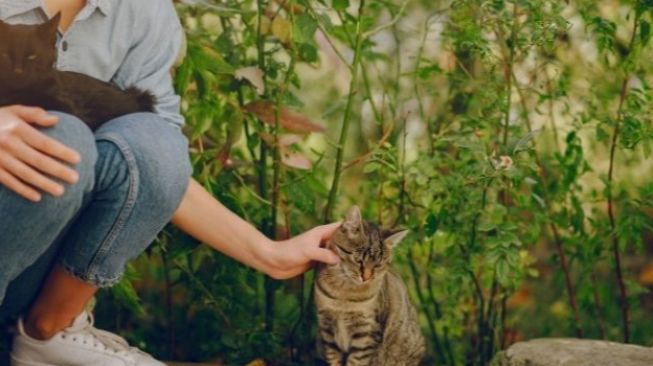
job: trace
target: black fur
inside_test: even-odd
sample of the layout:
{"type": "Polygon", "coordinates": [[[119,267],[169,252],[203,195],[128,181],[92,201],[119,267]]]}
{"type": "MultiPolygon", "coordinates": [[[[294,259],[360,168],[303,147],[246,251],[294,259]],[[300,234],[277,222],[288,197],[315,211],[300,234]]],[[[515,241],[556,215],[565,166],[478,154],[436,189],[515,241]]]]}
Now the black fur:
{"type": "Polygon", "coordinates": [[[104,123],[119,116],[139,112],[153,112],[157,100],[151,93],[133,87],[123,90],[114,85],[80,73],[55,70],[54,65],[57,57],[56,42],[57,30],[60,19],[59,14],[46,23],[34,26],[26,25],[10,25],[0,21],[0,106],[19,104],[33,106],[38,106],[48,110],[57,110],[74,115],[82,120],[94,131],[104,123]]]}

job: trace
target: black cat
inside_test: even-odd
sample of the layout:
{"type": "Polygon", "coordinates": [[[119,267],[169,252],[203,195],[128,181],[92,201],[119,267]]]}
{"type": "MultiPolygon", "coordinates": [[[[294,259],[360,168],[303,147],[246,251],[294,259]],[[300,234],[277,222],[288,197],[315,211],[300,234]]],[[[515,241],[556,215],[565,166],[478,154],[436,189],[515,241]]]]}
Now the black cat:
{"type": "Polygon", "coordinates": [[[55,110],[74,115],[84,121],[93,131],[111,119],[124,115],[137,112],[154,112],[155,98],[151,93],[134,88],[122,90],[114,85],[80,73],[56,70],[54,67],[57,55],[56,44],[57,31],[60,19],[59,13],[49,21],[40,25],[10,25],[0,20],[0,106],[19,104],[40,107],[49,110],[55,110]]]}

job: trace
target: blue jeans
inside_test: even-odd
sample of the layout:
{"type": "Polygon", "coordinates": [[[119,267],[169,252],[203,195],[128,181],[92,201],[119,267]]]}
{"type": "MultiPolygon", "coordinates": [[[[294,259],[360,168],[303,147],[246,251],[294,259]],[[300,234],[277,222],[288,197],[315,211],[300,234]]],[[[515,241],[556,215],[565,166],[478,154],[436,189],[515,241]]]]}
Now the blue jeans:
{"type": "Polygon", "coordinates": [[[121,278],[126,263],[144,250],[169,221],[185,193],[191,172],[186,139],[178,127],[151,113],[141,113],[124,116],[108,122],[93,134],[78,118],[54,111],[60,118],[59,124],[41,131],[77,151],[82,155],[82,161],[75,167],[81,177],[75,185],[66,185],[66,193],[61,197],[54,197],[44,194],[40,203],[32,203],[0,185],[0,305],[0,318],[18,313],[26,309],[37,295],[42,282],[55,262],[76,278],[99,287],[111,286],[121,278]]]}

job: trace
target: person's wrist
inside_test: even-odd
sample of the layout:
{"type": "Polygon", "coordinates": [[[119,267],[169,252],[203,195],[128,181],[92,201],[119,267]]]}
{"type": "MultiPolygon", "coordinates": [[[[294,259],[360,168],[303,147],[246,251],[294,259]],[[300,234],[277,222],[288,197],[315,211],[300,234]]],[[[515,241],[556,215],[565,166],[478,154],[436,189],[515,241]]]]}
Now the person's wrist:
{"type": "Polygon", "coordinates": [[[277,277],[280,270],[278,258],[279,251],[274,248],[276,242],[266,237],[261,240],[257,241],[257,250],[255,251],[257,259],[261,265],[260,270],[269,276],[274,278],[277,277]]]}

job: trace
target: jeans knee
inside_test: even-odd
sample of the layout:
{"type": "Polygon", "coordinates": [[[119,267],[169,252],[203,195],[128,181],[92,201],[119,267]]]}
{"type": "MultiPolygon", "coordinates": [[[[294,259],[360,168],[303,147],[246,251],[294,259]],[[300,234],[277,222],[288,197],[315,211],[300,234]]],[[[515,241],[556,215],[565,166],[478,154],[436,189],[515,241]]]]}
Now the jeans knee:
{"type": "Polygon", "coordinates": [[[139,177],[141,189],[144,195],[148,196],[153,202],[159,212],[164,213],[169,216],[177,209],[186,191],[188,185],[192,170],[187,154],[182,151],[176,154],[174,150],[163,153],[157,149],[153,149],[147,146],[134,146],[140,151],[136,154],[140,175],[139,177]]]}
{"type": "Polygon", "coordinates": [[[147,202],[154,209],[165,215],[171,215],[180,203],[188,185],[192,170],[188,156],[188,148],[186,138],[177,127],[173,127],[156,115],[148,113],[137,113],[113,121],[98,131],[98,143],[107,140],[117,146],[122,153],[127,165],[134,164],[137,175],[139,202],[147,202]]]}
{"type": "Polygon", "coordinates": [[[94,176],[94,167],[96,163],[98,155],[94,133],[79,119],[71,115],[59,112],[50,112],[59,117],[59,122],[52,127],[47,128],[40,130],[45,134],[78,152],[81,157],[80,162],[73,167],[79,174],[80,180],[73,186],[76,188],[84,188],[84,191],[88,191],[92,188],[94,176]]]}

